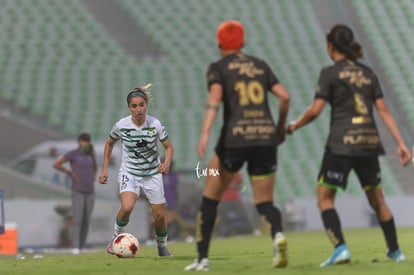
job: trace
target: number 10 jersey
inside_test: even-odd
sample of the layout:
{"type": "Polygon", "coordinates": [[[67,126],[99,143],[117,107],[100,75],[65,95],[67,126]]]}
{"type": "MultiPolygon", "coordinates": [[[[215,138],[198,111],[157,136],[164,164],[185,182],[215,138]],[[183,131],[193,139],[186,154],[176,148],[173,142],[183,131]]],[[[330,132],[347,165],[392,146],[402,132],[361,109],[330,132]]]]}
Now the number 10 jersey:
{"type": "Polygon", "coordinates": [[[252,56],[241,53],[226,56],[216,62],[210,64],[207,73],[207,82],[209,89],[212,84],[219,83],[223,88],[223,102],[224,106],[223,119],[224,122],[219,140],[219,147],[234,148],[258,146],[277,146],[276,129],[268,103],[268,91],[279,81],[266,62],[252,56]]]}

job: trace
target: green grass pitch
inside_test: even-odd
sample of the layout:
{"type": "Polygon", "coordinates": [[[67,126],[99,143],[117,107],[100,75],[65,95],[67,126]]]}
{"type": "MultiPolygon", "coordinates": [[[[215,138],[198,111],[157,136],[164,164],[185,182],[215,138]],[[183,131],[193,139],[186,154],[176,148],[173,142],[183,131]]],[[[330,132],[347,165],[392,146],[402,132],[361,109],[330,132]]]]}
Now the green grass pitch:
{"type": "MultiPolygon", "coordinates": [[[[414,274],[414,228],[399,228],[398,232],[400,245],[407,259],[404,263],[393,263],[385,257],[385,243],[380,228],[343,230],[352,256],[352,260],[350,264],[319,268],[319,263],[326,259],[331,253],[333,249],[323,231],[287,233],[289,258],[288,268],[275,270],[271,267],[272,249],[269,236],[242,236],[223,239],[214,239],[210,249],[210,274],[217,274],[307,274],[365,274],[385,275],[392,274],[414,274]]],[[[136,258],[130,259],[119,259],[106,253],[103,247],[100,252],[87,253],[79,255],[43,253],[44,258],[37,259],[31,254],[23,254],[27,258],[21,261],[12,256],[0,256],[0,274],[4,275],[9,274],[77,274],[149,274],[153,275],[160,274],[164,275],[187,274],[182,269],[195,258],[195,243],[172,243],[168,245],[173,254],[172,258],[159,258],[156,253],[156,247],[143,245],[136,258]]]]}

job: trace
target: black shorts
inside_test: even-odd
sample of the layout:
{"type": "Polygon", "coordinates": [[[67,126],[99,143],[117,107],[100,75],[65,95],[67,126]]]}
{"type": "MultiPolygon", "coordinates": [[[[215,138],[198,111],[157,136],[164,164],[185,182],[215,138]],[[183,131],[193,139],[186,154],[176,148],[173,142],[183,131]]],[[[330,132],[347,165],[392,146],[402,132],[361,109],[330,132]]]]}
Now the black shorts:
{"type": "Polygon", "coordinates": [[[347,186],[347,178],[352,168],[355,172],[363,189],[366,190],[373,188],[377,188],[381,182],[379,161],[377,156],[342,156],[334,154],[330,150],[326,150],[323,159],[318,178],[318,184],[320,184],[333,189],[340,189],[345,190],[347,186]]]}
{"type": "Polygon", "coordinates": [[[236,172],[240,170],[246,160],[248,165],[247,169],[249,175],[254,175],[258,176],[262,175],[271,174],[277,170],[277,146],[257,146],[253,147],[231,148],[225,148],[217,146],[215,150],[223,166],[231,172],[236,172]]]}

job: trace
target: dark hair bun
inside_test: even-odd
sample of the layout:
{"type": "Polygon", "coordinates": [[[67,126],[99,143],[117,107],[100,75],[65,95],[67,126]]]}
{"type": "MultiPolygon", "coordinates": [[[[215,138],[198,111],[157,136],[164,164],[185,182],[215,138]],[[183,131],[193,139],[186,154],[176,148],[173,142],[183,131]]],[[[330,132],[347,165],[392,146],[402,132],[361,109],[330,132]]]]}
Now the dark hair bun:
{"type": "Polygon", "coordinates": [[[363,56],[363,51],[362,47],[358,42],[354,41],[351,46],[352,49],[354,53],[355,57],[355,59],[360,58],[363,56]]]}
{"type": "Polygon", "coordinates": [[[338,24],[333,27],[327,34],[327,41],[331,43],[335,48],[335,49],[344,54],[350,59],[353,60],[363,57],[363,51],[361,46],[358,42],[354,40],[354,35],[352,30],[346,25],[338,24]]]}

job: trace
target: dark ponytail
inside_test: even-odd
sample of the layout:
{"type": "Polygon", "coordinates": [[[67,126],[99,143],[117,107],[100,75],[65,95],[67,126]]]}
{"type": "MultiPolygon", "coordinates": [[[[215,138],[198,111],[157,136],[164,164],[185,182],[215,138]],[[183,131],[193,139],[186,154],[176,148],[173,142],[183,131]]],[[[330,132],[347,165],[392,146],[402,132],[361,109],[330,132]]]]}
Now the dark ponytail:
{"type": "Polygon", "coordinates": [[[355,60],[363,56],[363,51],[361,46],[358,42],[354,40],[354,35],[352,30],[348,26],[339,24],[333,27],[327,34],[327,41],[333,45],[335,49],[344,54],[347,58],[351,60],[355,60]]]}

